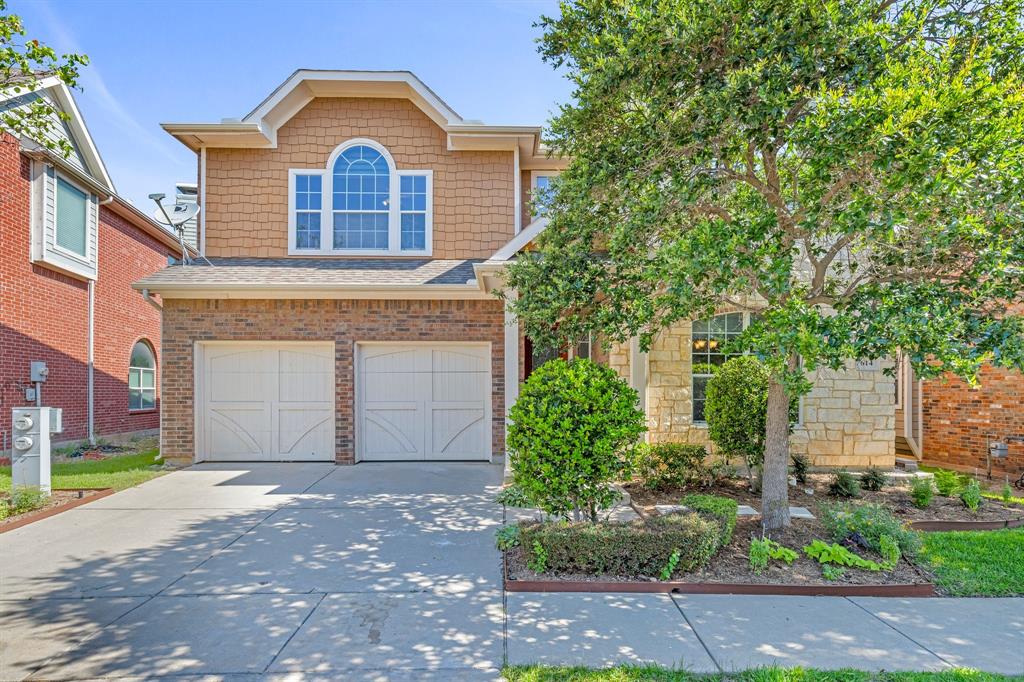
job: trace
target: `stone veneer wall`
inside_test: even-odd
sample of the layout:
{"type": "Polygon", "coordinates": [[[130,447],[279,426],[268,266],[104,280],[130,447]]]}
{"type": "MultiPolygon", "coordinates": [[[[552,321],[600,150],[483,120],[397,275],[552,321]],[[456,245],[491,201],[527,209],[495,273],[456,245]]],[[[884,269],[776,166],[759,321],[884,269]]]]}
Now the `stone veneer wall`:
{"type": "MultiPolygon", "coordinates": [[[[816,371],[815,388],[802,400],[802,420],[791,436],[791,452],[808,455],[815,466],[893,466],[895,458],[894,378],[883,374],[884,364],[876,362],[874,367],[858,369],[853,366],[839,373],[824,368],[816,371]]],[[[706,428],[692,423],[692,397],[690,345],[691,341],[690,323],[685,322],[666,329],[654,339],[648,354],[648,374],[645,409],[648,416],[648,442],[679,441],[709,445],[706,428]]],[[[628,344],[612,345],[609,351],[609,365],[621,376],[628,379],[630,374],[630,358],[628,344]]]]}

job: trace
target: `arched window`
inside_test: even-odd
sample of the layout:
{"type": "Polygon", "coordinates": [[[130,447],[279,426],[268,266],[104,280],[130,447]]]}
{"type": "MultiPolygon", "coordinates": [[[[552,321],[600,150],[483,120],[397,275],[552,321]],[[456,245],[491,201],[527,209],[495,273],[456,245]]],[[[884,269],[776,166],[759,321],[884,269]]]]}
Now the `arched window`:
{"type": "Polygon", "coordinates": [[[708,320],[696,320],[692,322],[691,345],[692,402],[692,418],[695,423],[705,422],[704,408],[707,383],[716,368],[733,356],[722,352],[722,348],[741,334],[750,320],[745,313],[728,313],[715,316],[708,320]]]}
{"type": "Polygon", "coordinates": [[[147,341],[141,339],[133,346],[130,358],[128,379],[129,393],[129,410],[140,410],[151,409],[155,407],[156,388],[155,378],[156,366],[155,354],[147,341]]]}
{"type": "Polygon", "coordinates": [[[333,248],[338,249],[387,249],[388,243],[390,200],[390,167],[382,153],[367,145],[355,145],[344,150],[335,162],[333,170],[333,248]]]}
{"type": "Polygon", "coordinates": [[[325,169],[290,169],[290,233],[289,252],[294,255],[314,253],[359,255],[363,253],[409,255],[430,255],[432,222],[432,171],[399,170],[386,149],[373,140],[360,138],[341,144],[331,156],[325,169]]]}

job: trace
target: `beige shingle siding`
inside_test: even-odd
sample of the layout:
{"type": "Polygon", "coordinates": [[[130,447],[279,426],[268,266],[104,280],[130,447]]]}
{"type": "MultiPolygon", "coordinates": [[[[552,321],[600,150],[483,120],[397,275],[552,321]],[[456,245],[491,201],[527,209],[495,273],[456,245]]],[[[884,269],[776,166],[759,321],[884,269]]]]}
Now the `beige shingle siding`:
{"type": "Polygon", "coordinates": [[[433,257],[444,259],[487,258],[514,235],[514,160],[512,151],[448,151],[446,134],[410,101],[400,99],[316,98],[278,130],[277,149],[209,149],[207,159],[206,220],[206,249],[209,256],[287,257],[288,169],[293,168],[323,169],[332,151],[343,142],[358,137],[374,139],[389,150],[399,170],[433,169],[433,257]]]}

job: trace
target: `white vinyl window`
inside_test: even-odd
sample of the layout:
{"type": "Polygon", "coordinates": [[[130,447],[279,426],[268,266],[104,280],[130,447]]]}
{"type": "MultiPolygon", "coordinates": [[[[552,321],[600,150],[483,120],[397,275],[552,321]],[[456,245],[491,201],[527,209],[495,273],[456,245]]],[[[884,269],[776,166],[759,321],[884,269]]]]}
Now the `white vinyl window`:
{"type": "Polygon", "coordinates": [[[749,323],[749,314],[737,312],[718,315],[708,320],[696,320],[692,322],[691,344],[692,392],[692,419],[694,423],[706,423],[704,409],[707,384],[716,368],[735,355],[723,353],[721,348],[739,336],[749,323]]]}
{"type": "Polygon", "coordinates": [[[324,169],[293,169],[289,171],[289,250],[290,254],[351,255],[430,255],[432,248],[432,171],[397,170],[393,159],[385,148],[372,140],[358,139],[349,141],[337,148],[324,169]]]}
{"type": "Polygon", "coordinates": [[[98,197],[72,175],[57,170],[54,166],[40,162],[33,162],[31,166],[31,187],[30,219],[32,232],[31,253],[32,261],[78,278],[95,279],[97,275],[98,237],[98,197]]]}
{"type": "Polygon", "coordinates": [[[558,173],[554,172],[531,171],[531,199],[532,214],[534,219],[541,217],[546,213],[546,198],[551,189],[553,180],[557,177],[558,173]]]}
{"type": "Polygon", "coordinates": [[[129,410],[146,410],[155,408],[156,392],[155,376],[156,372],[156,360],[152,349],[147,341],[139,341],[133,346],[130,358],[128,381],[129,397],[129,410]]]}

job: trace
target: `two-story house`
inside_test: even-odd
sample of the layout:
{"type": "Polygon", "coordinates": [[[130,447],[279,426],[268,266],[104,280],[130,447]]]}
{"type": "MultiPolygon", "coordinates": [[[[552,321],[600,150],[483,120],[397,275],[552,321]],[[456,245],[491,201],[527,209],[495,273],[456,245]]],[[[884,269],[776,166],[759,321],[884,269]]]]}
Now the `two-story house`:
{"type": "Polygon", "coordinates": [[[169,258],[182,256],[175,237],[118,194],[69,89],[55,77],[43,79],[36,91],[0,94],[0,111],[13,111],[43,100],[51,109],[50,142],[65,141],[72,151],[67,156],[39,142],[0,132],[0,403],[0,451],[10,449],[10,408],[37,402],[63,409],[63,433],[54,438],[63,442],[153,431],[159,427],[160,312],[132,290],[131,283],[166,266],[169,258]],[[50,373],[38,397],[29,371],[32,361],[45,362],[50,373]]]}
{"type": "MultiPolygon", "coordinates": [[[[210,261],[171,266],[134,285],[163,299],[162,442],[164,457],[181,460],[325,460],[343,463],[383,460],[494,460],[504,456],[505,413],[529,368],[541,362],[494,294],[503,268],[545,228],[546,220],[531,215],[531,190],[546,185],[566,162],[545,154],[539,126],[494,126],[464,119],[411,73],[300,70],[243,118],[216,123],[166,124],[164,129],[198,154],[199,249],[210,261]]],[[[723,362],[721,346],[748,322],[744,314],[724,310],[720,316],[665,331],[646,354],[635,343],[604,350],[587,339],[566,351],[610,363],[641,392],[652,439],[704,441],[703,396],[709,366],[723,362]]],[[[818,374],[815,391],[804,399],[793,451],[810,453],[818,463],[844,466],[894,463],[894,385],[878,363],[818,374]]]]}

